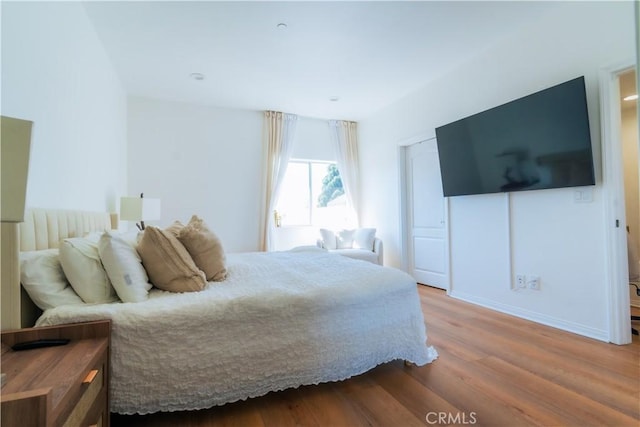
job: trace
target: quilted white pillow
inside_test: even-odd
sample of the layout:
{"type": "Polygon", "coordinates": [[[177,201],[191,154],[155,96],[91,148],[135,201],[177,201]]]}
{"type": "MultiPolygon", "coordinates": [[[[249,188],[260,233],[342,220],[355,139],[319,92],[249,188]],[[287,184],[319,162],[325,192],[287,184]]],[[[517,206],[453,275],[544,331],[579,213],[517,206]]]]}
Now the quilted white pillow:
{"type": "Polygon", "coordinates": [[[327,229],[321,228],[320,231],[321,236],[323,243],[324,248],[329,250],[333,250],[336,249],[337,241],[335,233],[332,231],[327,229]]]}
{"type": "Polygon", "coordinates": [[[40,309],[44,310],[67,304],[83,304],[82,299],[76,294],[67,281],[64,275],[59,259],[59,253],[58,249],[50,249],[46,250],[20,252],[20,267],[21,281],[22,285],[32,300],[40,309]]]}
{"type": "Polygon", "coordinates": [[[374,228],[360,228],[355,230],[354,229],[353,244],[353,248],[358,249],[364,249],[373,251],[373,245],[374,245],[376,229],[374,228]]]}
{"type": "Polygon", "coordinates": [[[152,286],[149,282],[147,274],[141,262],[141,260],[136,250],[132,244],[135,240],[126,241],[128,236],[117,235],[107,231],[100,238],[98,242],[98,252],[103,265],[109,279],[119,298],[124,302],[140,302],[148,299],[148,292],[152,286]]]}
{"type": "Polygon", "coordinates": [[[355,230],[340,230],[336,235],[337,245],[336,243],[337,249],[349,249],[353,248],[353,244],[354,240],[355,230]]]}
{"type": "Polygon", "coordinates": [[[117,300],[116,294],[102,265],[99,254],[97,244],[98,235],[91,235],[85,238],[69,238],[65,239],[61,242],[59,251],[60,261],[65,275],[69,281],[72,287],[84,302],[89,303],[99,303],[112,302],[117,300]]]}

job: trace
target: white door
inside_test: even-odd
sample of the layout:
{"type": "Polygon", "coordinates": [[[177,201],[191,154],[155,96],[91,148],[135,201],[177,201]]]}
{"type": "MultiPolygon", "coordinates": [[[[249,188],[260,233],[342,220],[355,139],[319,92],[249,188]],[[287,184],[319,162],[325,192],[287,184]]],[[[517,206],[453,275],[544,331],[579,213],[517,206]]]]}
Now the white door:
{"type": "Polygon", "coordinates": [[[409,273],[420,283],[444,289],[449,289],[449,268],[448,231],[446,221],[447,216],[445,199],[443,196],[436,140],[434,138],[409,146],[406,150],[406,191],[407,249],[409,273]]]}

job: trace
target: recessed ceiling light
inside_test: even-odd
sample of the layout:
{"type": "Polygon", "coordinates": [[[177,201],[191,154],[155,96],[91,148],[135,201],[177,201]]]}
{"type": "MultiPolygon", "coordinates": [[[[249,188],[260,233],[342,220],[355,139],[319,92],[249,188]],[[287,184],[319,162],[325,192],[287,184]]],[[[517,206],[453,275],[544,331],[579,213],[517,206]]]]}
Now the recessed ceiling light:
{"type": "Polygon", "coordinates": [[[328,99],[332,102],[336,102],[339,101],[340,98],[337,96],[333,96],[328,99]]]}
{"type": "Polygon", "coordinates": [[[191,72],[190,77],[195,80],[200,81],[204,80],[205,76],[201,73],[192,73],[191,72]]]}
{"type": "Polygon", "coordinates": [[[638,94],[633,94],[635,95],[633,95],[628,96],[622,99],[625,101],[630,101],[637,100],[638,98],[638,94]]]}
{"type": "Polygon", "coordinates": [[[284,30],[288,27],[286,23],[279,23],[278,25],[277,23],[277,28],[280,30],[284,30]]]}

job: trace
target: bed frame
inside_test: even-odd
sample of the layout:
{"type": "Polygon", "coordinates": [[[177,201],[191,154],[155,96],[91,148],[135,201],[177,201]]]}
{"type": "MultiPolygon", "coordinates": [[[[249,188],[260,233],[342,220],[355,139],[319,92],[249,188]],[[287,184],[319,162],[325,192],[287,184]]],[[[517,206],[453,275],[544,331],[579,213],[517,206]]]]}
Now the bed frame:
{"type": "Polygon", "coordinates": [[[1,231],[2,240],[1,267],[2,276],[0,294],[1,298],[1,315],[0,326],[2,330],[23,328],[33,326],[41,311],[31,300],[20,284],[19,251],[25,251],[42,250],[52,248],[58,248],[60,240],[69,237],[79,237],[93,231],[104,231],[118,228],[118,215],[113,213],[70,210],[33,208],[26,211],[24,220],[21,224],[9,223],[3,223],[1,231]]]}

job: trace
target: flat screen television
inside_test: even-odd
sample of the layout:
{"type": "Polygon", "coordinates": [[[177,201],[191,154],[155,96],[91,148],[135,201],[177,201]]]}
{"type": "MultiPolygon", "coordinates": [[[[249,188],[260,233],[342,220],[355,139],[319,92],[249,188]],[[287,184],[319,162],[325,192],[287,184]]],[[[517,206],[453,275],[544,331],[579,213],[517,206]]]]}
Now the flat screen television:
{"type": "Polygon", "coordinates": [[[595,185],[592,148],[585,90],[584,77],[580,77],[437,128],[436,135],[444,196],[453,196],[544,189],[595,185]]]}

